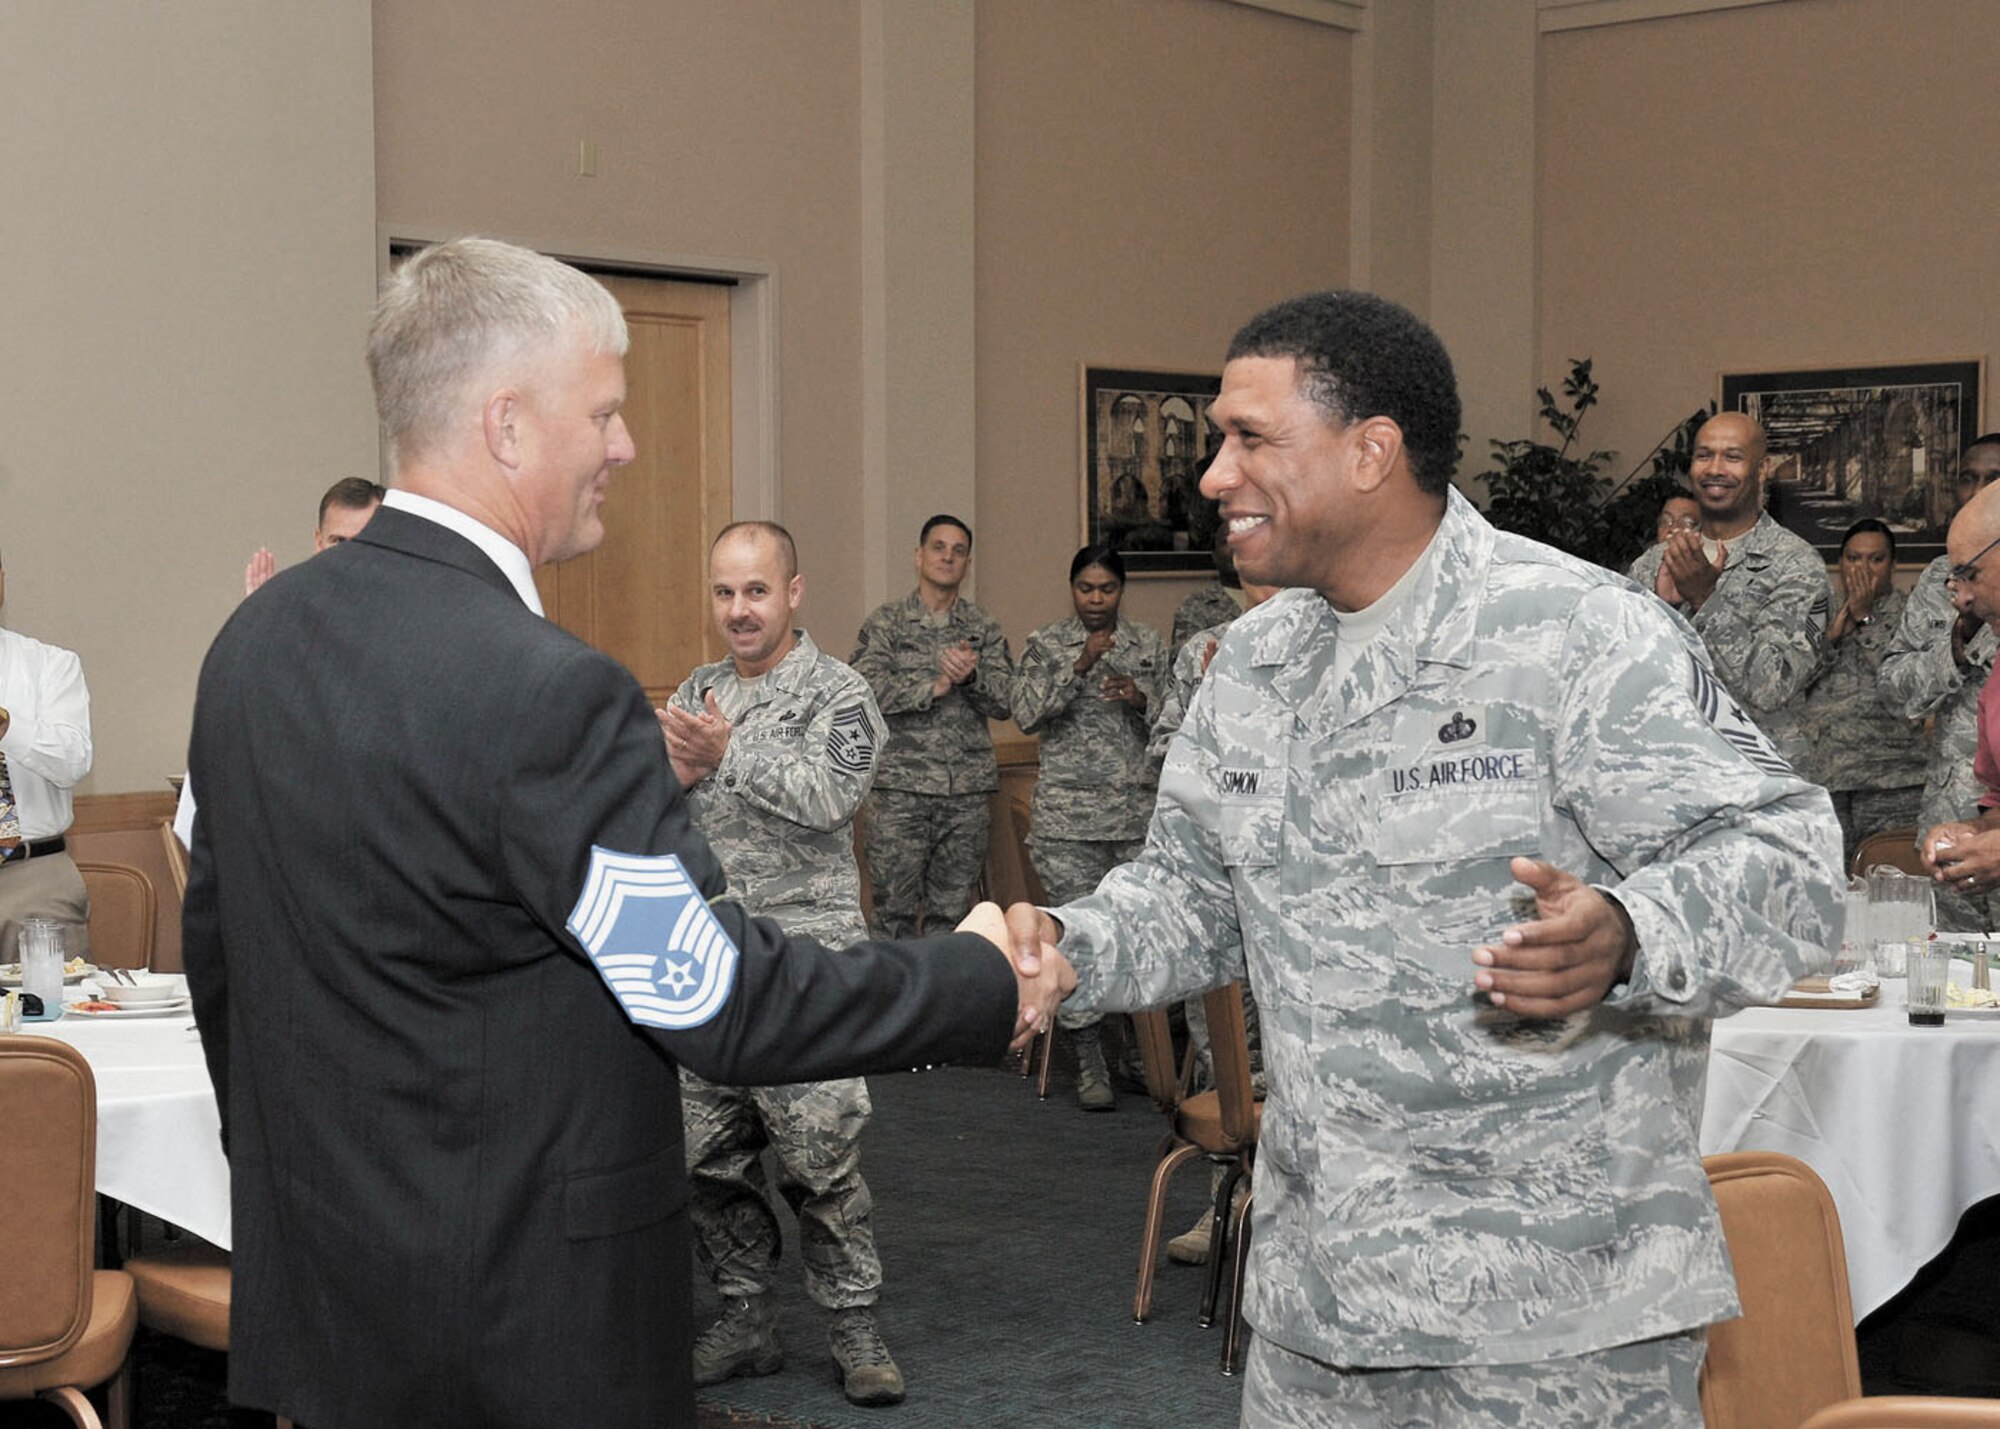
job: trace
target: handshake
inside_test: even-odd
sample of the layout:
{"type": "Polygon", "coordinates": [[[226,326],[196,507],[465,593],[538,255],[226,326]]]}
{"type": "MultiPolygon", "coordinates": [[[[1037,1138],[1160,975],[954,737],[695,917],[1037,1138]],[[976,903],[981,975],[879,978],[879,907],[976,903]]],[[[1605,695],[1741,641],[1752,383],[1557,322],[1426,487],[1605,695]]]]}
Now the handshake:
{"type": "Polygon", "coordinates": [[[1068,960],[1055,946],[1061,931],[1054,919],[1030,903],[1016,903],[1003,914],[997,903],[981,902],[959,924],[956,931],[978,934],[989,942],[1012,964],[1017,983],[1019,1003],[1011,1048],[1023,1048],[1052,1023],[1058,1004],[1077,987],[1076,973],[1068,960]]]}

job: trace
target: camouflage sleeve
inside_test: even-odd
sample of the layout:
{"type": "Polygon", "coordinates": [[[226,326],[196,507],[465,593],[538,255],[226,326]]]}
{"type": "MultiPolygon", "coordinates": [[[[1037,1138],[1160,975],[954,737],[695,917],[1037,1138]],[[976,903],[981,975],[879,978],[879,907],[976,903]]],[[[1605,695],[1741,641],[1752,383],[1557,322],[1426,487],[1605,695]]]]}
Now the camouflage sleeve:
{"type": "Polygon", "coordinates": [[[1171,676],[1171,662],[1168,657],[1165,643],[1153,628],[1148,625],[1139,627],[1143,633],[1140,643],[1150,656],[1135,675],[1135,682],[1145,695],[1146,703],[1142,718],[1150,718],[1163,702],[1164,693],[1171,676]]]}
{"type": "Polygon", "coordinates": [[[1162,1005],[1184,995],[1244,977],[1244,959],[1236,893],[1222,855],[1215,771],[1218,761],[1212,702],[1198,686],[1181,736],[1170,747],[1144,849],[1137,859],[1112,869],[1091,895],[1050,911],[1064,926],[1060,945],[1076,966],[1080,986],[1065,1005],[1073,1009],[1132,1010],[1162,1005]]]}
{"type": "Polygon", "coordinates": [[[1878,673],[1889,703],[1904,717],[1917,718],[1931,713],[1966,682],[1967,673],[1959,667],[1952,650],[1952,628],[1959,617],[1944,580],[1948,562],[1941,559],[1926,567],[1908,598],[1878,673]]]}
{"type": "Polygon", "coordinates": [[[819,832],[833,832],[854,817],[873,783],[877,755],[886,736],[886,725],[868,691],[858,686],[827,691],[817,705],[802,740],[754,745],[732,739],[713,777],[760,811],[819,832]]]}
{"type": "Polygon", "coordinates": [[[970,706],[989,719],[1002,720],[1010,718],[1012,713],[1012,687],[1016,676],[1009,643],[997,621],[988,618],[982,630],[977,671],[973,679],[960,687],[970,706]]]}
{"type": "Polygon", "coordinates": [[[1034,733],[1072,704],[1083,687],[1083,680],[1074,672],[1074,658],[1060,645],[1037,633],[1029,638],[1013,679],[1010,702],[1015,722],[1024,733],[1034,733]]]}
{"type": "Polygon", "coordinates": [[[1707,599],[1693,620],[1723,682],[1760,710],[1777,710],[1794,698],[1821,667],[1826,645],[1824,634],[1831,612],[1831,586],[1823,566],[1808,552],[1796,560],[1781,556],[1769,570],[1731,596],[1707,599]]]}
{"type": "Polygon", "coordinates": [[[1174,735],[1180,730],[1193,697],[1201,682],[1204,671],[1203,657],[1213,631],[1192,633],[1175,659],[1161,698],[1153,714],[1147,753],[1155,761],[1163,760],[1174,735]]]}
{"type": "Polygon", "coordinates": [[[667,706],[678,708],[693,714],[705,714],[704,692],[696,689],[696,676],[698,670],[689,674],[666,702],[667,706]]]}
{"type": "Polygon", "coordinates": [[[1557,683],[1565,691],[1552,754],[1556,806],[1568,809],[1586,838],[1620,876],[1611,888],[1630,914],[1640,947],[1632,978],[1608,1003],[1644,1013],[1705,1016],[1774,999],[1796,978],[1826,965],[1837,933],[1843,892],[1839,833],[1827,794],[1795,776],[1724,688],[1684,624],[1654,603],[1629,591],[1604,586],[1582,599],[1565,632],[1557,683]]]}
{"type": "Polygon", "coordinates": [[[1662,544],[1655,544],[1639,555],[1632,563],[1626,574],[1632,581],[1648,592],[1654,592],[1664,549],[1662,544]]]}
{"type": "Polygon", "coordinates": [[[853,655],[847,663],[867,682],[880,713],[903,713],[928,710],[933,702],[932,686],[938,672],[934,667],[926,674],[921,669],[908,672],[900,671],[896,657],[897,626],[894,605],[880,607],[866,619],[859,633],[853,655]]]}

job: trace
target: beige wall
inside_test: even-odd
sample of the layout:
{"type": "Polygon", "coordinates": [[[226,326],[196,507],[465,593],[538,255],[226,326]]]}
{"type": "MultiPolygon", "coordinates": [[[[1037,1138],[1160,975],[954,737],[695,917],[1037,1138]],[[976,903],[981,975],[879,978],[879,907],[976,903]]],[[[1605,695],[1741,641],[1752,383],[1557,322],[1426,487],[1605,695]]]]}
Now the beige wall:
{"type": "MultiPolygon", "coordinates": [[[[1338,284],[1346,278],[1351,37],[1347,32],[1215,0],[983,0],[977,6],[977,404],[979,597],[1019,643],[1030,629],[1069,613],[1065,572],[1079,541],[1078,363],[1216,371],[1232,331],[1261,306],[1301,290],[1338,284]]],[[[1126,612],[1169,629],[1174,606],[1194,581],[1133,581],[1126,612]]]]}
{"type": "Polygon", "coordinates": [[[9,153],[0,167],[0,411],[0,543],[8,570],[6,625],[79,651],[93,697],[96,767],[81,793],[158,789],[183,766],[199,657],[238,599],[246,556],[267,542],[286,564],[308,553],[316,498],[334,478],[375,470],[375,427],[358,342],[375,292],[368,0],[278,6],[237,0],[161,5],[142,0],[21,0],[0,7],[0,125],[9,153]]]}
{"type": "Polygon", "coordinates": [[[1540,93],[1539,360],[1543,381],[1559,378],[1570,356],[1592,356],[1605,398],[1584,432],[1591,445],[1618,448],[1628,467],[1678,418],[1716,394],[1716,372],[1989,355],[2000,332],[2000,295],[1990,278],[1999,243],[1988,197],[2000,189],[2000,125],[1992,101],[1991,57],[2000,51],[2000,7],[1989,0],[1792,0],[1779,4],[1544,36],[1540,93]]]}
{"type": "Polygon", "coordinates": [[[480,7],[477,18],[450,0],[379,0],[375,14],[377,197],[383,227],[497,234],[561,252],[695,254],[772,268],[778,276],[779,515],[796,529],[810,586],[804,617],[831,649],[843,650],[862,614],[861,564],[831,557],[861,548],[862,379],[861,24],[857,0],[674,0],[596,0],[585,12],[523,0],[480,7]],[[577,146],[587,138],[597,146],[598,176],[576,176],[577,146]]]}

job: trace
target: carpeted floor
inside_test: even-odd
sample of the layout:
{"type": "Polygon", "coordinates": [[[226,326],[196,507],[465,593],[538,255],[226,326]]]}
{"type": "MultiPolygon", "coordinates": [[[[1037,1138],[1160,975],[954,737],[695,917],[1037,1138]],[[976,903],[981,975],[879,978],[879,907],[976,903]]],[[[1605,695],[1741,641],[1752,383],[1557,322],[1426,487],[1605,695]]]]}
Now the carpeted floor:
{"type": "MultiPolygon", "coordinates": [[[[1195,1327],[1200,1272],[1162,1264],[1151,1322],[1134,1326],[1129,1311],[1145,1191],[1162,1127],[1145,1099],[1121,1092],[1116,1114],[1085,1116],[1064,1078],[1041,1103],[1021,1079],[998,1071],[948,1070],[871,1080],[877,1114],[863,1149],[886,1273],[880,1323],[910,1386],[907,1403],[891,1409],[859,1410],[840,1397],[825,1349],[823,1314],[806,1299],[792,1254],[796,1243],[790,1220],[779,1322],[790,1357],[779,1373],[704,1390],[696,1429],[974,1429],[1109,1429],[1234,1425],[1241,1382],[1218,1373],[1220,1331],[1195,1327]]],[[[1991,1287],[2000,1279],[2000,1200],[1970,1212],[1950,1250],[1859,1329],[1864,1386],[1869,1393],[2000,1394],[2000,1326],[1991,1287]]],[[[231,1414],[223,1404],[223,1357],[141,1331],[134,1358],[138,1367],[136,1429],[246,1429],[257,1417],[231,1414]]],[[[1177,1176],[1168,1218],[1170,1234],[1197,1215],[1207,1178],[1198,1165],[1177,1176]]],[[[47,1406],[0,1405],[0,1429],[59,1429],[68,1421],[47,1406]]],[[[694,1287],[698,1324],[714,1314],[713,1293],[701,1282],[694,1287]]]]}

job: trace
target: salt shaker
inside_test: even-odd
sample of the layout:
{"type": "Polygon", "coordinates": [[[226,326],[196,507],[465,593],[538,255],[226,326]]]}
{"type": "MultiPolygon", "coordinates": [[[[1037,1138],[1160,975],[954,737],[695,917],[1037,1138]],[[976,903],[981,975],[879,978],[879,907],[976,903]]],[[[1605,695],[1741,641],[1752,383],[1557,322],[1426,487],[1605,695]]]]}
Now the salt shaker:
{"type": "Polygon", "coordinates": [[[35,1016],[24,1015],[24,1020],[55,1020],[61,1016],[64,979],[64,931],[60,922],[44,917],[30,917],[22,921],[19,937],[19,947],[22,965],[22,992],[41,998],[42,1011],[35,1016]]]}

